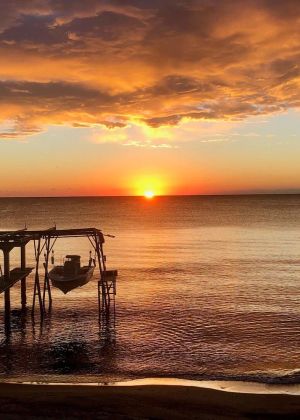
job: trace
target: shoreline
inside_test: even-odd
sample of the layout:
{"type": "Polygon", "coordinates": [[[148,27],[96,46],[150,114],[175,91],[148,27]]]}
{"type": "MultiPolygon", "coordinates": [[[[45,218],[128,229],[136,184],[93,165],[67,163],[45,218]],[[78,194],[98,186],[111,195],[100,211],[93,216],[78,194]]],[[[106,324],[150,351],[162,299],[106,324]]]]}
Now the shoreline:
{"type": "Polygon", "coordinates": [[[176,419],[195,419],[199,417],[205,419],[248,418],[298,418],[300,410],[300,397],[299,393],[300,385],[267,385],[248,383],[240,384],[230,381],[194,381],[175,379],[148,378],[146,379],[104,384],[92,383],[81,384],[35,383],[20,383],[4,381],[0,382],[0,417],[13,419],[40,418],[92,418],[135,419],[139,418],[176,419]],[[287,392],[290,387],[294,388],[293,392],[287,392]]]}
{"type": "Polygon", "coordinates": [[[300,395],[300,384],[275,384],[246,381],[220,380],[194,380],[175,378],[154,377],[154,378],[149,377],[149,378],[108,381],[72,382],[67,382],[35,380],[16,380],[12,379],[4,380],[0,380],[0,388],[2,384],[4,384],[34,386],[44,385],[54,387],[52,386],[75,387],[81,386],[94,387],[122,387],[145,386],[165,386],[169,387],[174,386],[200,388],[210,389],[227,392],[257,394],[277,394],[300,395]]]}

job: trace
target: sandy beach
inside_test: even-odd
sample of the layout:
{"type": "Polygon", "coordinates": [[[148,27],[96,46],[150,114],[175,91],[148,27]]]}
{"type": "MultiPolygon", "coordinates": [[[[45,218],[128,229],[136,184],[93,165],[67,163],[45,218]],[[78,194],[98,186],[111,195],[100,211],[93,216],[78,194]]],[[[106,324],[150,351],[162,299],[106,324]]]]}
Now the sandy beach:
{"type": "Polygon", "coordinates": [[[300,404],[299,385],[288,386],[243,384],[228,382],[199,382],[196,386],[194,381],[162,380],[133,381],[116,385],[108,385],[86,384],[79,385],[55,384],[38,384],[0,383],[0,417],[9,419],[40,418],[68,418],[132,419],[143,418],[170,419],[226,419],[234,418],[245,419],[253,418],[257,419],[272,418],[299,418],[300,404]]]}

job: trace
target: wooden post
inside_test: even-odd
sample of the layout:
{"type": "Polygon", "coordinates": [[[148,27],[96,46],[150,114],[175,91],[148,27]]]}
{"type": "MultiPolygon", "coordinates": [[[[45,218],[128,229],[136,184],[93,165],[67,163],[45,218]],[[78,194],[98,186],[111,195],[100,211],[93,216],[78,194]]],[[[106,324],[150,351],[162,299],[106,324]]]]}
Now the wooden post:
{"type": "Polygon", "coordinates": [[[105,277],[106,270],[106,266],[105,259],[103,251],[103,236],[102,238],[99,234],[95,236],[95,238],[96,250],[100,272],[101,289],[102,303],[102,311],[105,315],[107,319],[108,318],[110,314],[110,297],[108,285],[106,275],[105,277]]]}
{"type": "MultiPolygon", "coordinates": [[[[25,310],[26,308],[27,299],[26,296],[26,277],[25,277],[21,279],[21,300],[22,310],[25,310]]],[[[22,245],[21,248],[21,270],[25,270],[26,268],[26,250],[25,245],[22,245]]]]}
{"type": "Polygon", "coordinates": [[[100,254],[103,266],[102,276],[102,292],[105,298],[105,301],[104,301],[106,309],[106,315],[109,316],[110,312],[110,296],[108,284],[107,279],[105,275],[106,271],[106,265],[105,258],[103,250],[103,245],[99,237],[98,238],[99,242],[100,254]]]}
{"type": "Polygon", "coordinates": [[[99,279],[97,283],[98,295],[98,321],[100,325],[101,321],[101,315],[102,311],[101,300],[101,292],[100,285],[100,281],[99,279]]]}
{"type": "MultiPolygon", "coordinates": [[[[9,284],[10,276],[10,261],[9,256],[10,250],[6,249],[3,250],[4,258],[4,281],[9,284]]],[[[10,288],[8,288],[4,291],[5,311],[5,324],[8,325],[10,324],[10,288]]]]}
{"type": "Polygon", "coordinates": [[[49,310],[51,310],[52,304],[52,300],[51,289],[49,279],[48,268],[49,270],[49,258],[51,250],[51,239],[50,237],[46,237],[45,242],[45,246],[46,250],[45,252],[44,273],[44,280],[43,297],[42,299],[44,312],[46,307],[46,301],[45,303],[46,297],[46,289],[48,293],[49,305],[49,310]]]}
{"type": "Polygon", "coordinates": [[[33,294],[32,315],[33,316],[34,316],[35,304],[36,296],[38,296],[40,311],[41,319],[43,319],[44,311],[44,310],[41,291],[39,279],[39,263],[41,251],[41,238],[39,237],[37,246],[35,249],[36,264],[35,273],[34,293],[33,294]]]}

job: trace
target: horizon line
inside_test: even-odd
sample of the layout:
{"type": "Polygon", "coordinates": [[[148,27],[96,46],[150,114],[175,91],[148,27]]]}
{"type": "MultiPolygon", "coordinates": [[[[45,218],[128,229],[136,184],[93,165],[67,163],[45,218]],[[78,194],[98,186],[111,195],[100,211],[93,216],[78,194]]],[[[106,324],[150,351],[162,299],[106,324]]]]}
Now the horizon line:
{"type": "MultiPolygon", "coordinates": [[[[279,191],[247,192],[238,192],[222,193],[200,194],[157,194],[152,198],[167,197],[211,197],[234,196],[251,196],[274,195],[300,195],[300,190],[298,191],[279,191]]],[[[29,196],[31,195],[17,196],[1,196],[0,194],[0,199],[27,198],[144,198],[144,195],[49,195],[41,196],[37,195],[29,196]]]]}

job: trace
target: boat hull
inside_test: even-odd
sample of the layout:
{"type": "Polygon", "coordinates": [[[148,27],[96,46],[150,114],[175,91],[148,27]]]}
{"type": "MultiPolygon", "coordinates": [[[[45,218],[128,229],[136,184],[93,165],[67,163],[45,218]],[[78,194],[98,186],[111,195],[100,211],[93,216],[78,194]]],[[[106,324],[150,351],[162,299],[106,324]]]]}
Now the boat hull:
{"type": "Polygon", "coordinates": [[[61,290],[65,294],[74,289],[82,286],[88,283],[92,277],[95,267],[91,266],[81,267],[79,274],[75,276],[71,277],[65,277],[63,274],[63,266],[57,266],[52,269],[49,273],[49,277],[53,286],[61,290]]]}

